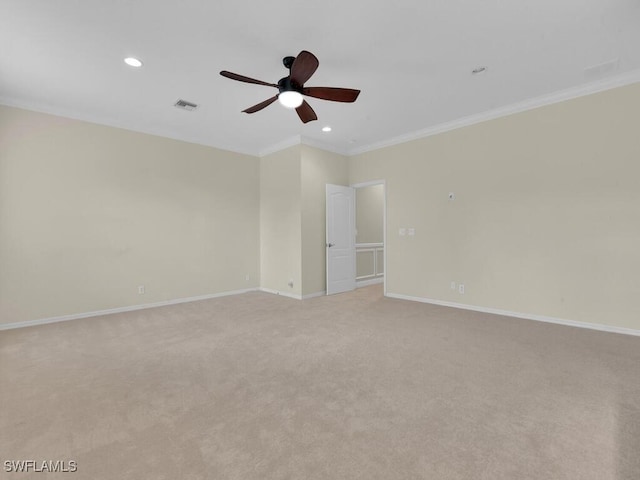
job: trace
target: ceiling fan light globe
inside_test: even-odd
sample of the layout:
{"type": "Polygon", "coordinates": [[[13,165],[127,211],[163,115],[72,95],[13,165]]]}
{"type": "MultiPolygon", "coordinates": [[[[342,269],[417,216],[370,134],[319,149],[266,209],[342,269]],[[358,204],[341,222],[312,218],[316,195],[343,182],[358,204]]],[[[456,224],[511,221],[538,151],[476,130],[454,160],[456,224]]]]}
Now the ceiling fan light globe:
{"type": "Polygon", "coordinates": [[[298,107],[302,104],[303,100],[302,96],[299,92],[293,91],[284,91],[279,94],[278,99],[281,104],[285,107],[290,109],[294,109],[298,107]]]}

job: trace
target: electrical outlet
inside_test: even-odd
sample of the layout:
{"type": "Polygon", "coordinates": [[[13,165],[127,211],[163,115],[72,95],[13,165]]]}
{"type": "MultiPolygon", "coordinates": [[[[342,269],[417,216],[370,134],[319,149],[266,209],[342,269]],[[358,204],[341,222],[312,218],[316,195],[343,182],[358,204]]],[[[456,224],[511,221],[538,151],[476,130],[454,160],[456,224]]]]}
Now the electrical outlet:
{"type": "Polygon", "coordinates": [[[291,288],[293,288],[294,283],[293,280],[294,279],[290,279],[288,282],[288,286],[291,288]]]}
{"type": "Polygon", "coordinates": [[[452,290],[456,290],[456,283],[455,281],[451,281],[450,285],[452,290]]]}
{"type": "Polygon", "coordinates": [[[251,275],[247,274],[245,276],[245,281],[250,281],[250,276],[251,275]]]}
{"type": "Polygon", "coordinates": [[[458,290],[460,294],[464,294],[465,292],[465,288],[464,284],[459,284],[458,286],[458,290]]]}
{"type": "Polygon", "coordinates": [[[143,285],[139,285],[138,288],[138,294],[145,294],[145,286],[143,285]]]}

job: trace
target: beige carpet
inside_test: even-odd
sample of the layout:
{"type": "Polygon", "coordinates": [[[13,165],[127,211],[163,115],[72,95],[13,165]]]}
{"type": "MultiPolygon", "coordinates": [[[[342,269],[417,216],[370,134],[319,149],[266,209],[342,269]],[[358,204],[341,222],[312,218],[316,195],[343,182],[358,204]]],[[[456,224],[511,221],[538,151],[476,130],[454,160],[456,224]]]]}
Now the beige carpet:
{"type": "Polygon", "coordinates": [[[162,479],[401,479],[574,480],[640,479],[640,337],[630,337],[383,298],[379,285],[347,294],[302,301],[258,293],[8,331],[0,332],[0,456],[3,478],[162,479]],[[4,471],[5,460],[76,460],[79,470],[74,474],[9,474],[4,471]]]}

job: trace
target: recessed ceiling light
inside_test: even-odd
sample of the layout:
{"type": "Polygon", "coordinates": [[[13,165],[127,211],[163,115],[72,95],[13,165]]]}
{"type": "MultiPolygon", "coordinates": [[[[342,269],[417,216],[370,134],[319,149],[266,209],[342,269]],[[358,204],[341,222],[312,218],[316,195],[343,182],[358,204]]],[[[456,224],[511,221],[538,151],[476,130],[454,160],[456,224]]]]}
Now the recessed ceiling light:
{"type": "Polygon", "coordinates": [[[332,130],[333,129],[329,126],[326,126],[322,128],[322,131],[325,132],[331,132],[332,130]]]}
{"type": "Polygon", "coordinates": [[[477,67],[472,70],[472,74],[475,75],[480,74],[486,72],[487,68],[486,66],[480,66],[478,67],[477,67]]]}
{"type": "Polygon", "coordinates": [[[134,67],[140,67],[144,64],[139,59],[132,57],[128,57],[124,59],[124,62],[128,65],[134,67]]]}

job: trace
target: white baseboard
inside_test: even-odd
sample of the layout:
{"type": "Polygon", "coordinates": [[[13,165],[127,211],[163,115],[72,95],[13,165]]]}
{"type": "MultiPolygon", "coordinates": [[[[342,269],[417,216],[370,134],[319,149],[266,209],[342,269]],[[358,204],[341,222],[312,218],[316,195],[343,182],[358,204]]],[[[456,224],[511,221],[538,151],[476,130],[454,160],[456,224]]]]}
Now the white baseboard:
{"type": "Polygon", "coordinates": [[[245,289],[218,293],[170,300],[146,304],[135,305],[131,306],[67,315],[26,321],[4,324],[0,324],[0,330],[6,330],[40,325],[105,315],[128,312],[145,309],[198,301],[246,293],[258,290],[257,288],[245,289]]]}
{"type": "Polygon", "coordinates": [[[317,292],[309,294],[304,295],[300,295],[287,292],[280,291],[272,289],[262,287],[257,289],[263,292],[295,299],[300,300],[304,300],[308,299],[322,296],[326,295],[326,291],[317,292]]]}
{"type": "Polygon", "coordinates": [[[371,285],[384,283],[384,277],[379,277],[381,278],[375,278],[366,280],[362,280],[356,281],[356,288],[359,288],[371,285]]]}
{"type": "Polygon", "coordinates": [[[386,296],[392,298],[419,302],[473,311],[536,321],[601,331],[636,336],[640,336],[640,330],[592,323],[569,320],[539,315],[516,312],[492,308],[480,307],[469,305],[431,299],[391,293],[387,293],[386,296]]]}
{"type": "Polygon", "coordinates": [[[303,295],[302,298],[304,300],[318,297],[325,296],[326,296],[326,291],[319,291],[321,292],[317,292],[309,294],[303,295]]]}
{"type": "Polygon", "coordinates": [[[291,293],[267,288],[261,287],[256,290],[266,293],[282,296],[299,300],[301,300],[304,298],[300,295],[291,293]]]}

